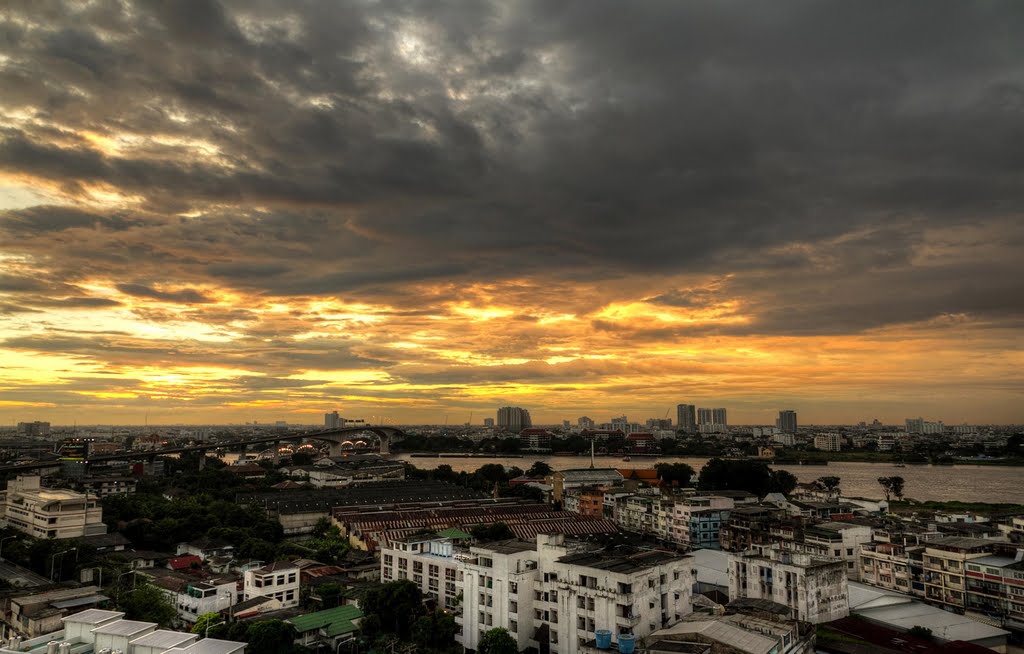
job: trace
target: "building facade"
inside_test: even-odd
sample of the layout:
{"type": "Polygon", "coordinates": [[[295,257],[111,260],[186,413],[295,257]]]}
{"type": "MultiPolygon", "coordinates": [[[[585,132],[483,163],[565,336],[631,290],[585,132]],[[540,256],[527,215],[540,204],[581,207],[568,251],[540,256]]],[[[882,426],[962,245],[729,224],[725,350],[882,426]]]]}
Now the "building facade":
{"type": "Polygon", "coordinates": [[[95,496],[62,489],[48,489],[40,487],[40,476],[18,476],[7,482],[7,490],[0,492],[0,519],[4,524],[36,538],[66,539],[107,533],[107,528],[102,519],[102,509],[95,496]]]}
{"type": "Polygon", "coordinates": [[[845,562],[838,559],[821,557],[771,548],[762,555],[747,553],[729,555],[729,601],[741,598],[766,599],[790,608],[792,619],[819,624],[849,616],[849,597],[845,562]]]}
{"type": "Polygon", "coordinates": [[[697,424],[696,415],[696,407],[691,404],[679,404],[677,407],[677,420],[676,424],[678,430],[690,434],[695,433],[697,424]]]}
{"type": "Polygon", "coordinates": [[[259,596],[275,598],[281,602],[281,608],[291,608],[299,605],[300,585],[299,568],[292,562],[277,562],[257,569],[249,570],[244,573],[244,600],[250,600],[259,596]]]}

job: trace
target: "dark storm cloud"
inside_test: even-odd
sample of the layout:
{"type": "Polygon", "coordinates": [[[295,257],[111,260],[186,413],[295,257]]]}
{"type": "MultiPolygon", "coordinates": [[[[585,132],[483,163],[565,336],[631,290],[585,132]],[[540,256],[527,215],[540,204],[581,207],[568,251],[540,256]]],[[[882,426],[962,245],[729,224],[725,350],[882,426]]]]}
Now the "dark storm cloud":
{"type": "Polygon", "coordinates": [[[194,289],[184,289],[176,291],[162,291],[143,284],[119,284],[115,287],[123,294],[185,304],[204,303],[213,302],[211,298],[194,289]]]}
{"type": "MultiPolygon", "coordinates": [[[[145,217],[101,216],[48,206],[0,215],[0,232],[39,237],[9,246],[40,252],[49,233],[92,227],[82,243],[111,255],[95,265],[111,276],[139,261],[162,261],[179,287],[201,284],[205,277],[268,295],[333,295],[416,302],[408,284],[535,278],[574,282],[699,274],[749,273],[729,289],[759,294],[752,302],[764,314],[741,329],[802,333],[853,330],[959,312],[1002,318],[1024,313],[1013,283],[991,285],[1020,271],[1002,258],[983,271],[961,262],[923,266],[916,263],[926,227],[1004,224],[1024,209],[1022,48],[1024,9],[1019,3],[756,2],[586,2],[298,3],[151,0],[127,8],[112,2],[75,5],[26,3],[5,13],[0,74],[12,90],[0,98],[0,111],[35,107],[34,118],[9,121],[0,138],[0,171],[52,181],[73,194],[98,184],[144,198],[145,217]],[[80,136],[88,132],[116,140],[120,134],[162,137],[119,152],[102,149],[80,136]],[[943,292],[916,289],[953,281],[943,292]]],[[[644,293],[650,304],[699,309],[719,296],[681,288],[644,293]]],[[[160,291],[141,284],[121,284],[127,294],[188,303],[207,299],[196,290],[160,291]]],[[[62,245],[69,268],[85,257],[62,245]]]]}

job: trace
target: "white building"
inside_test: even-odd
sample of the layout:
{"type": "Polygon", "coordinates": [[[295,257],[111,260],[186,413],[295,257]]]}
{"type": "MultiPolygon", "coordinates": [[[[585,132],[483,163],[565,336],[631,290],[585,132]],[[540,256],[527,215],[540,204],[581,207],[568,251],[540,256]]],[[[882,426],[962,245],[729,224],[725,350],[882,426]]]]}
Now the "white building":
{"type": "Polygon", "coordinates": [[[75,538],[106,533],[107,528],[102,519],[102,510],[95,496],[62,489],[41,489],[39,476],[18,475],[7,483],[7,489],[0,492],[0,523],[37,538],[54,538],[58,539],[75,538]]]}
{"type": "Polygon", "coordinates": [[[577,654],[586,643],[595,639],[597,630],[611,630],[613,640],[629,635],[639,639],[678,622],[691,612],[693,574],[689,557],[666,551],[604,551],[591,545],[567,543],[563,536],[538,535],[536,545],[516,541],[473,547],[465,564],[461,643],[467,648],[476,649],[483,634],[495,627],[507,628],[516,640],[520,649],[547,644],[553,654],[577,654]]]}
{"type": "Polygon", "coordinates": [[[819,450],[837,452],[841,451],[842,441],[842,436],[836,432],[830,432],[815,435],[813,443],[815,448],[819,450]]]}
{"type": "Polygon", "coordinates": [[[247,643],[214,639],[199,639],[199,635],[159,629],[155,623],[127,620],[123,620],[125,613],[95,609],[89,609],[63,618],[63,628],[38,637],[16,643],[0,643],[0,654],[30,651],[38,652],[57,651],[62,643],[72,652],[104,652],[116,651],[125,654],[244,654],[247,643]]]}
{"type": "Polygon", "coordinates": [[[284,561],[275,563],[253,570],[249,570],[244,573],[244,600],[249,600],[257,596],[272,597],[282,602],[282,608],[296,607],[299,603],[300,580],[299,569],[294,563],[284,561]]]}
{"type": "Polygon", "coordinates": [[[172,597],[179,616],[185,622],[191,624],[195,623],[198,617],[206,613],[219,612],[235,604],[238,598],[237,583],[234,579],[202,581],[190,584],[182,592],[174,593],[172,597]]]}
{"type": "Polygon", "coordinates": [[[767,599],[791,608],[791,618],[818,624],[849,616],[849,597],[845,562],[839,559],[820,557],[808,554],[769,549],[764,556],[748,553],[730,554],[729,565],[729,601],[741,598],[767,599]]]}
{"type": "Polygon", "coordinates": [[[855,581],[860,579],[859,552],[861,546],[872,541],[874,532],[870,526],[832,521],[819,524],[806,528],[804,538],[804,549],[809,553],[842,559],[846,566],[848,578],[855,581]]]}
{"type": "Polygon", "coordinates": [[[447,609],[454,609],[458,604],[458,596],[461,591],[463,572],[452,541],[432,535],[419,535],[395,540],[381,550],[381,581],[385,583],[402,579],[409,579],[418,585],[425,597],[430,596],[441,606],[447,609]]]}

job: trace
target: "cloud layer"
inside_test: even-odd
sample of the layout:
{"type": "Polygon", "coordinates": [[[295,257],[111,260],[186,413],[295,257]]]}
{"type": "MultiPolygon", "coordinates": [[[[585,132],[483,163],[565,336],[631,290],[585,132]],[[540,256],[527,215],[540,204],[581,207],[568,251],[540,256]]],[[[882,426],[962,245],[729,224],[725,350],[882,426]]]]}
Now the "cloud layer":
{"type": "Polygon", "coordinates": [[[769,422],[776,409],[793,406],[818,423],[927,414],[950,421],[1021,422],[1022,378],[1024,139],[1024,11],[1018,3],[668,2],[218,2],[210,0],[75,3],[37,0],[0,9],[0,414],[12,418],[138,423],[147,410],[190,422],[266,419],[312,420],[326,409],[413,423],[519,402],[545,420],[626,412],[641,420],[684,400],[731,406],[738,421],[769,422]]]}

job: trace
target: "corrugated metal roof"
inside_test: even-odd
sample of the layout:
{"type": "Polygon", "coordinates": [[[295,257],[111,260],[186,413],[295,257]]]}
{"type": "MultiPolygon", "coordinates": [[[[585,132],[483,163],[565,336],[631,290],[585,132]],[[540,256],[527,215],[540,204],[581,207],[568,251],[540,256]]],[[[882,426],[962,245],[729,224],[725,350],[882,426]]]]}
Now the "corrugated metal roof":
{"type": "Polygon", "coordinates": [[[161,648],[167,649],[190,644],[196,641],[198,636],[193,634],[166,630],[157,630],[141,637],[130,642],[131,646],[141,646],[161,648]]]}
{"type": "Polygon", "coordinates": [[[63,622],[72,622],[82,624],[89,624],[94,625],[116,619],[122,618],[126,614],[122,612],[95,609],[90,609],[62,618],[63,622]]]}
{"type": "Polygon", "coordinates": [[[51,603],[51,606],[58,609],[71,608],[91,604],[95,604],[100,602],[109,600],[110,598],[101,594],[95,594],[88,596],[51,603]]]}
{"type": "Polygon", "coordinates": [[[113,635],[130,636],[141,632],[148,629],[153,629],[157,626],[155,623],[127,620],[120,620],[94,628],[92,632],[98,634],[113,635]]]}

